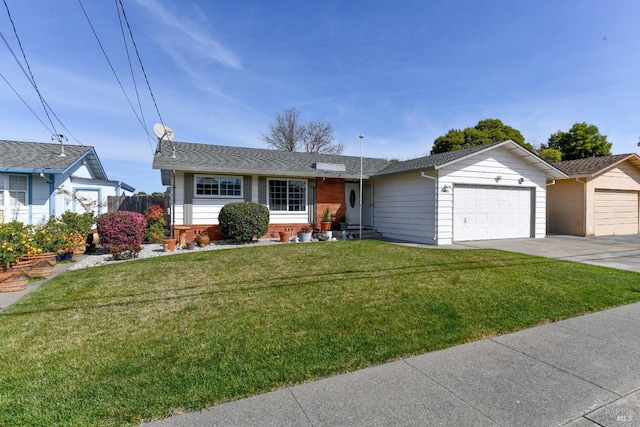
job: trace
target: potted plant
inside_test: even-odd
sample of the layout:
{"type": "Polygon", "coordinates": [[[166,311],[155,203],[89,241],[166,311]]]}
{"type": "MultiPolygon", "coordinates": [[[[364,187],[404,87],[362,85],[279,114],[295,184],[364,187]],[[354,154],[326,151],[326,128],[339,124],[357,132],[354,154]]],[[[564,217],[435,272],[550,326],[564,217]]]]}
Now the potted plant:
{"type": "Polygon", "coordinates": [[[341,213],[338,217],[340,227],[340,231],[347,231],[348,225],[350,219],[346,213],[341,213]]]}
{"type": "Polygon", "coordinates": [[[328,206],[323,212],[323,214],[321,222],[321,231],[326,231],[331,229],[331,214],[330,209],[328,206]]]}
{"type": "Polygon", "coordinates": [[[196,243],[201,247],[207,246],[210,242],[210,238],[207,231],[203,231],[198,234],[198,235],[195,240],[196,243]]]}
{"type": "Polygon", "coordinates": [[[300,242],[310,242],[311,240],[311,235],[312,233],[309,227],[302,227],[298,233],[298,236],[300,240],[300,242]]]}

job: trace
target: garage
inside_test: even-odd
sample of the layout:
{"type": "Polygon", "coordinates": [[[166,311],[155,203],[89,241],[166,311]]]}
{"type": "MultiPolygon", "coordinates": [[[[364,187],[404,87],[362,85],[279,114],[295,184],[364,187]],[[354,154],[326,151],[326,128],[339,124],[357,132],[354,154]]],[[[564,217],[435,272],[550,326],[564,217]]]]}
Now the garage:
{"type": "Polygon", "coordinates": [[[532,236],[531,227],[531,208],[532,193],[530,188],[499,186],[487,186],[455,185],[453,191],[453,200],[454,218],[453,241],[463,241],[514,238],[527,238],[532,236]]]}
{"type": "Polygon", "coordinates": [[[639,234],[639,203],[638,192],[632,191],[620,191],[596,189],[594,200],[594,232],[595,236],[608,235],[639,234]]]}

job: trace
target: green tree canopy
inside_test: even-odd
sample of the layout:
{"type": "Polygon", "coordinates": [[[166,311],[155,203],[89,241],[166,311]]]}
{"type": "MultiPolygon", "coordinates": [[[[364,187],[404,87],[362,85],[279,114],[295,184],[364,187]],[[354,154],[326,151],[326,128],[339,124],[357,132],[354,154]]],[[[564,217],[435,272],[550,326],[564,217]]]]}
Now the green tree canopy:
{"type": "Polygon", "coordinates": [[[575,123],[568,132],[559,131],[551,135],[547,145],[542,144],[541,149],[550,148],[559,150],[562,154],[562,160],[571,160],[611,155],[611,150],[612,144],[608,142],[606,136],[599,133],[599,129],[594,125],[584,123],[575,123]]]}
{"type": "Polygon", "coordinates": [[[560,162],[562,159],[562,152],[559,150],[552,148],[541,148],[537,153],[541,158],[550,163],[560,162]]]}
{"type": "Polygon", "coordinates": [[[437,138],[434,142],[431,154],[435,154],[467,148],[469,148],[490,143],[504,141],[510,139],[533,152],[533,146],[525,141],[520,131],[505,124],[500,119],[486,119],[478,122],[475,127],[469,127],[462,130],[456,129],[452,129],[444,135],[437,138]]]}

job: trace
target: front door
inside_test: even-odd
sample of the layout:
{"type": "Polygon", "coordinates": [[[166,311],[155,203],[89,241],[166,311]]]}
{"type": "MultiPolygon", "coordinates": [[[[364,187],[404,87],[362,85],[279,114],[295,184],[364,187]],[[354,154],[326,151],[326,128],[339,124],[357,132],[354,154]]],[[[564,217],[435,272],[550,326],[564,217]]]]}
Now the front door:
{"type": "Polygon", "coordinates": [[[360,190],[359,183],[345,183],[345,199],[346,213],[349,218],[349,225],[360,225],[360,211],[359,198],[360,190]]]}

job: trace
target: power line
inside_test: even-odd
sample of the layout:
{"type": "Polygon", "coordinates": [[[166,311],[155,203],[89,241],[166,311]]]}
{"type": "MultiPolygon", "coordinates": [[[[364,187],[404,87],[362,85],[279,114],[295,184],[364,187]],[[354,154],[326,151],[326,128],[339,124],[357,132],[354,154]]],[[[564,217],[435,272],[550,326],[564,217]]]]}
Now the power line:
{"type": "Polygon", "coordinates": [[[157,104],[153,93],[145,70],[133,35],[133,33],[125,12],[122,0],[118,0],[126,24],[129,31],[130,37],[134,48],[143,74],[154,105],[160,122],[163,126],[163,128],[165,127],[157,104]]]}
{"type": "MultiPolygon", "coordinates": [[[[58,135],[58,133],[49,114],[49,111],[67,132],[78,144],[83,145],[69,130],[59,118],[44,98],[36,84],[35,79],[31,70],[19,37],[7,4],[5,0],[3,0],[6,9],[13,28],[13,30],[29,72],[25,69],[1,31],[0,30],[0,35],[11,54],[18,65],[25,75],[27,79],[35,89],[38,95],[46,115],[53,129],[52,135],[58,135]]],[[[22,101],[26,103],[23,98],[18,95],[22,101]]],[[[27,106],[33,113],[33,110],[27,105],[27,106]]]]}
{"type": "Polygon", "coordinates": [[[53,135],[54,133],[42,120],[22,97],[0,71],[0,76],[14,92],[18,97],[45,128],[49,133],[53,135]]]}
{"type": "Polygon", "coordinates": [[[150,147],[152,151],[154,150],[151,137],[147,129],[146,122],[142,105],[135,75],[132,64],[128,45],[122,21],[122,17],[118,5],[117,0],[115,0],[116,8],[118,12],[118,19],[121,31],[122,38],[126,53],[128,63],[131,74],[133,84],[143,125],[145,130],[150,147]]]}
{"type": "Polygon", "coordinates": [[[111,70],[127,101],[138,121],[143,128],[149,137],[148,131],[143,121],[138,114],[129,97],[126,92],[122,83],[110,60],[98,35],[93,25],[91,20],[88,15],[83,4],[82,0],[78,0],[81,8],[85,17],[102,52],[111,70]]]}
{"type": "MultiPolygon", "coordinates": [[[[30,75],[30,80],[40,99],[43,108],[48,119],[55,134],[57,134],[55,127],[47,109],[42,95],[38,88],[34,77],[29,65],[26,55],[19,37],[13,20],[8,6],[6,0],[3,0],[3,2],[13,29],[14,34],[17,40],[18,44],[23,56],[24,61],[29,72],[28,79],[30,75]]],[[[11,51],[16,60],[20,65],[20,63],[14,53],[11,51]]],[[[2,37],[7,46],[9,46],[3,35],[2,37]]]]}

